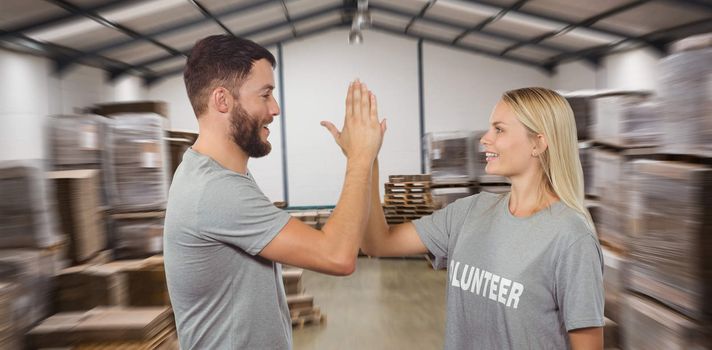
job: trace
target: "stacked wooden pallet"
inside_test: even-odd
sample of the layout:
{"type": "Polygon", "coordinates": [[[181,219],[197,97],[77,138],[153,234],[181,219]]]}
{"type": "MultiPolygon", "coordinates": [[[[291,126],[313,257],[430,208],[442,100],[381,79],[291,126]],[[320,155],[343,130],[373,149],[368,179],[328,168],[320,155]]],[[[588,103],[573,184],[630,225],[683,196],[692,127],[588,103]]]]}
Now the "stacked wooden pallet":
{"type": "Polygon", "coordinates": [[[384,184],[385,190],[383,210],[388,224],[395,224],[402,223],[414,220],[423,216],[431,214],[436,208],[434,205],[431,193],[431,180],[430,175],[393,175],[389,176],[389,182],[384,184]]]}
{"type": "Polygon", "coordinates": [[[282,274],[285,290],[287,297],[287,302],[291,318],[292,326],[296,328],[301,328],[307,325],[317,325],[326,322],[326,316],[322,314],[320,308],[314,305],[314,297],[304,293],[302,282],[303,269],[292,267],[284,267],[282,274]]]}

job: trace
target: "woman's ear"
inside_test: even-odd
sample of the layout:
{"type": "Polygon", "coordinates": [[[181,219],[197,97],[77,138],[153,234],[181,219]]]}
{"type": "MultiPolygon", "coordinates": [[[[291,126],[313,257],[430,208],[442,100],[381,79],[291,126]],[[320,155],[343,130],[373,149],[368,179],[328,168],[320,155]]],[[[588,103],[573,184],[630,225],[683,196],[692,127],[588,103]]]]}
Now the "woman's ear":
{"type": "Polygon", "coordinates": [[[536,137],[536,143],[532,153],[532,156],[536,157],[541,154],[542,154],[547,150],[548,146],[548,144],[545,137],[541,134],[537,134],[536,137]]]}

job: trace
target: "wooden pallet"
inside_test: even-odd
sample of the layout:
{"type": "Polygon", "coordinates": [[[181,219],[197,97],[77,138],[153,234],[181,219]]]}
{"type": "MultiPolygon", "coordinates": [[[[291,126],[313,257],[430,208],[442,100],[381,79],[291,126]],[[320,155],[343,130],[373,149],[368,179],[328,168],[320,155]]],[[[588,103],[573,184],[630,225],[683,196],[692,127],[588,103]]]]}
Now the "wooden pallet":
{"type": "Polygon", "coordinates": [[[431,178],[430,174],[417,174],[415,175],[390,175],[389,178],[389,182],[393,183],[408,182],[430,182],[431,178]]]}
{"type": "Polygon", "coordinates": [[[393,199],[397,200],[404,199],[409,200],[407,199],[424,200],[430,200],[431,196],[429,192],[426,192],[422,193],[406,193],[386,194],[385,197],[387,199],[393,199]]]}
{"type": "Polygon", "coordinates": [[[431,182],[419,181],[417,182],[411,182],[391,183],[393,182],[384,183],[384,187],[388,190],[388,189],[397,188],[406,188],[410,189],[413,188],[430,188],[431,182]]]}
{"type": "Polygon", "coordinates": [[[426,193],[428,189],[429,188],[423,187],[413,187],[397,186],[393,186],[391,187],[386,187],[385,189],[385,193],[388,194],[396,194],[417,193],[426,193]]]}
{"type": "Polygon", "coordinates": [[[310,308],[302,308],[298,309],[290,310],[291,321],[293,328],[300,329],[308,325],[317,325],[322,324],[326,322],[326,315],[323,315],[318,307],[314,307],[310,308]]]}
{"type": "Polygon", "coordinates": [[[402,199],[384,198],[386,205],[401,206],[410,206],[425,205],[429,205],[433,202],[430,198],[426,199],[402,199]]]}

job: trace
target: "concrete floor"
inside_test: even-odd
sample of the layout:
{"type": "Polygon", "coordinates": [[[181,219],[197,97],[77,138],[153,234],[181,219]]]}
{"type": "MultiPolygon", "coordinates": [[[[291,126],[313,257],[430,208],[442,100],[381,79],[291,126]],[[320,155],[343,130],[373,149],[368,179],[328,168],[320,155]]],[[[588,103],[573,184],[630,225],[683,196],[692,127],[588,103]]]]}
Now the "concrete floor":
{"type": "Polygon", "coordinates": [[[348,277],[333,277],[305,270],[302,281],[306,293],[314,296],[314,302],[328,318],[323,325],[313,325],[293,330],[294,350],[329,349],[347,350],[352,349],[442,349],[444,337],[446,271],[442,270],[434,271],[424,259],[382,259],[362,257],[358,259],[356,272],[348,277]]]}

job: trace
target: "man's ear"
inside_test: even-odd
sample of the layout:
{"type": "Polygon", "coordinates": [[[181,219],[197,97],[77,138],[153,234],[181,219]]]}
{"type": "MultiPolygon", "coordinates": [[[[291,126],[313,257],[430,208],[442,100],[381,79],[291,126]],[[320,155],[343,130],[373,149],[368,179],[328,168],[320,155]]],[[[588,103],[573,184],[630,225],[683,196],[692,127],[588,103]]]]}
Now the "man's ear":
{"type": "Polygon", "coordinates": [[[218,87],[213,90],[210,96],[210,102],[214,105],[216,110],[221,113],[228,113],[231,108],[233,103],[234,103],[232,95],[228,90],[222,87],[218,87]]]}

